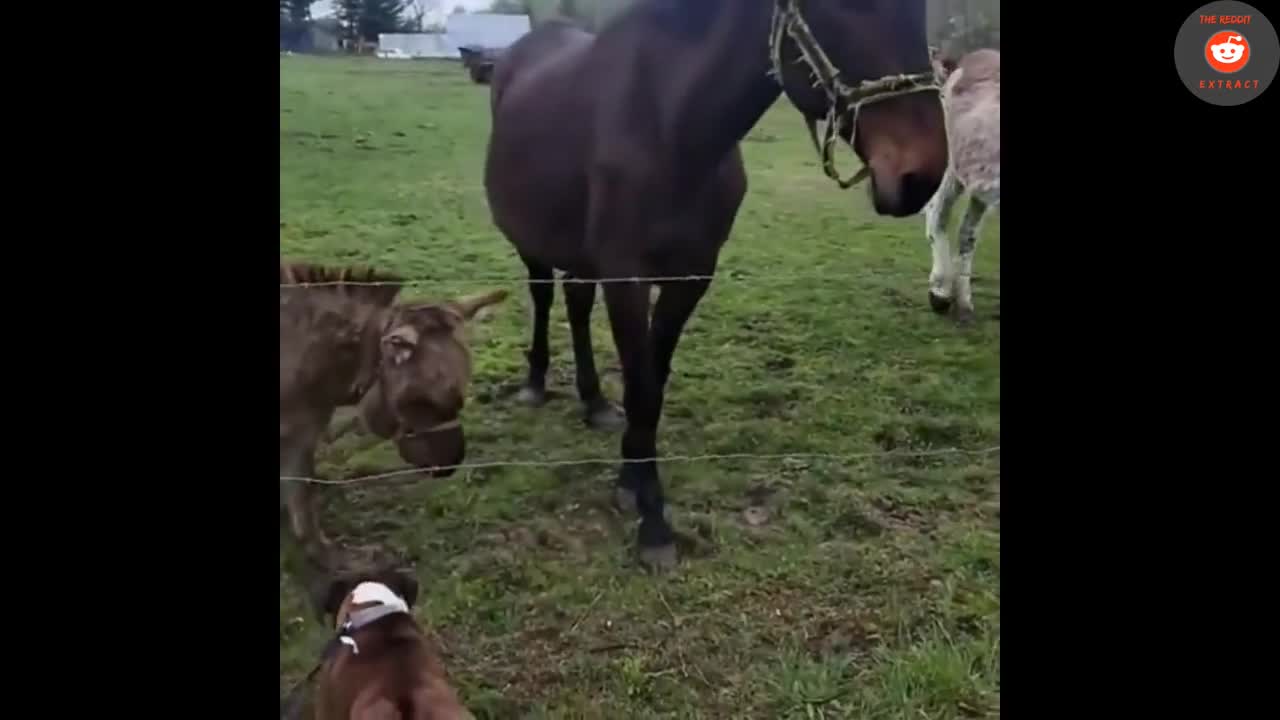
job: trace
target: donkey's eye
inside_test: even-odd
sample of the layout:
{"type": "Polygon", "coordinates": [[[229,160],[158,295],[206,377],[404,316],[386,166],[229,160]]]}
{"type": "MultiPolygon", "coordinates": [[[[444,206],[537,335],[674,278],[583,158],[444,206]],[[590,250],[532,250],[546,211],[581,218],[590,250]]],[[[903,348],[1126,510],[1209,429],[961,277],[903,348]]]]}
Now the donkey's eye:
{"type": "Polygon", "coordinates": [[[398,365],[405,363],[412,357],[416,349],[414,344],[403,338],[393,336],[386,339],[386,356],[390,359],[393,364],[398,365]]]}

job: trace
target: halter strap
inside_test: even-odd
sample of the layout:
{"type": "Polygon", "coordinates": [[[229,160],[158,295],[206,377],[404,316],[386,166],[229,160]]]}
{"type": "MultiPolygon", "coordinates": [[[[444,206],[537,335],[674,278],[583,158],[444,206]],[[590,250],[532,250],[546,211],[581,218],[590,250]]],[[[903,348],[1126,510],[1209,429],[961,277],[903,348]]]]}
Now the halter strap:
{"type": "Polygon", "coordinates": [[[782,45],[785,37],[790,37],[800,52],[800,61],[806,63],[816,79],[815,86],[823,89],[829,101],[822,143],[818,142],[815,119],[805,115],[806,124],[821,160],[825,174],[837,182],[841,189],[852,187],[871,175],[866,165],[848,180],[842,180],[834,165],[834,148],[846,118],[851,116],[850,147],[854,145],[858,114],[863,105],[918,92],[941,90],[934,72],[892,75],[850,86],[840,76],[839,69],[831,62],[802,15],[800,8],[801,0],[776,0],[772,21],[769,42],[773,78],[783,87],[782,45]]]}
{"type": "Polygon", "coordinates": [[[417,430],[413,429],[405,430],[402,425],[398,425],[397,429],[393,437],[397,440],[405,438],[411,438],[417,436],[430,434],[456,428],[461,426],[461,418],[455,418],[455,419],[437,424],[422,430],[417,430]]]}

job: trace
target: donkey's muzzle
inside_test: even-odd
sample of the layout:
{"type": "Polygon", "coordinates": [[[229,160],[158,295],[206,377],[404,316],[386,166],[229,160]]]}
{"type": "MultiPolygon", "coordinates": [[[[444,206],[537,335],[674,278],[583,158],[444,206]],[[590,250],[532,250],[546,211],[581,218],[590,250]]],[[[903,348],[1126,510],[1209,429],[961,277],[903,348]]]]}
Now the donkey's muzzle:
{"type": "Polygon", "coordinates": [[[426,470],[434,477],[447,477],[453,474],[465,458],[465,437],[461,425],[447,428],[421,432],[404,432],[397,440],[397,447],[402,459],[412,466],[426,470]]]}

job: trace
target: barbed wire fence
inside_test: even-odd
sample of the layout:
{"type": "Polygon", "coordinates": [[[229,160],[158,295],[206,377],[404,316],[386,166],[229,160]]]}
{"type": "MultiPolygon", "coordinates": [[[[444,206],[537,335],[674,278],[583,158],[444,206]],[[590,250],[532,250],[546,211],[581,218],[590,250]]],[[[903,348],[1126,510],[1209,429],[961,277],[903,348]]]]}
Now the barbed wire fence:
{"type": "MultiPolygon", "coordinates": [[[[847,273],[794,273],[757,274],[732,270],[717,270],[715,275],[707,274],[581,278],[562,274],[551,278],[531,278],[526,275],[474,275],[466,277],[420,277],[391,280],[361,281],[353,280],[342,280],[311,282],[280,283],[280,288],[314,288],[340,286],[398,286],[405,287],[469,285],[474,284],[510,284],[517,285],[540,284],[620,284],[624,283],[641,284],[656,284],[695,281],[771,283],[848,282],[852,276],[847,273]]],[[[999,283],[999,275],[981,275],[974,278],[999,283]]]]}
{"type": "MultiPolygon", "coordinates": [[[[949,456],[990,456],[1000,453],[1000,445],[975,449],[945,448],[899,451],[891,450],[847,454],[804,452],[768,454],[733,453],[691,455],[670,455],[645,458],[625,459],[616,457],[608,458],[588,458],[540,461],[528,460],[498,460],[439,467],[433,471],[466,471],[512,467],[555,468],[575,466],[650,463],[687,463],[711,461],[753,460],[762,461],[824,461],[848,463],[863,460],[890,458],[919,458],[949,456]]],[[[300,476],[280,476],[280,481],[297,482],[325,485],[350,485],[426,474],[429,470],[422,468],[408,468],[341,479],[325,479],[300,476]]]]}

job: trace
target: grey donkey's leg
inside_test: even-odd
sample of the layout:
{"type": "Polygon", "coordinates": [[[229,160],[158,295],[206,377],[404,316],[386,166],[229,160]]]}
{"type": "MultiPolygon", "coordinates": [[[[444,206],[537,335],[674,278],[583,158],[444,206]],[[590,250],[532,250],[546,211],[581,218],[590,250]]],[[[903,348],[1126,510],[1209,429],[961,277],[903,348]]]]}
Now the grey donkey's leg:
{"type": "Polygon", "coordinates": [[[962,191],[959,183],[952,171],[948,168],[937,192],[925,207],[926,223],[926,232],[932,248],[932,267],[929,279],[929,301],[933,311],[944,315],[951,307],[953,300],[954,274],[951,252],[947,230],[953,208],[962,191]]]}
{"type": "Polygon", "coordinates": [[[957,318],[966,321],[972,319],[974,312],[971,287],[972,264],[978,237],[982,224],[990,207],[975,195],[971,199],[958,231],[958,247],[959,259],[955,282],[955,290],[957,318]]]}

